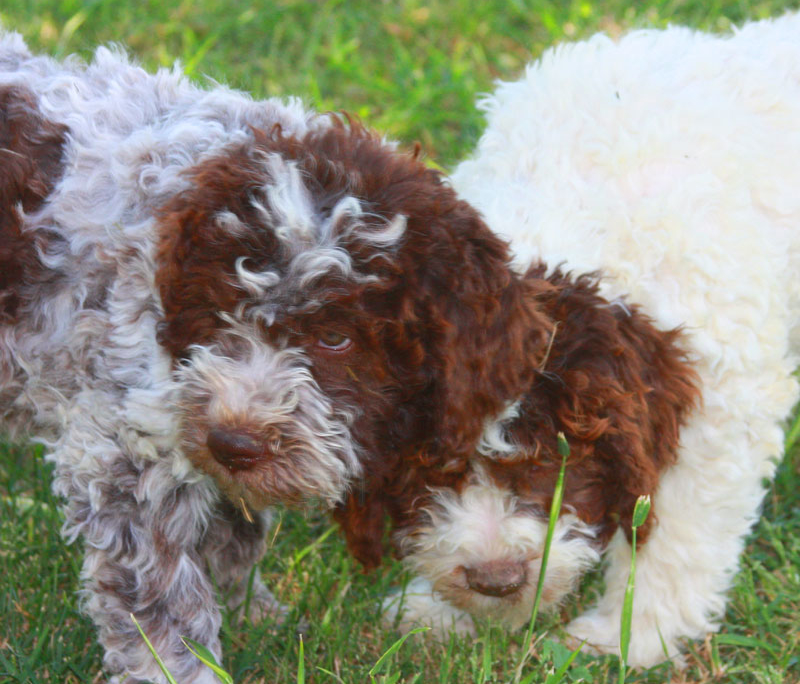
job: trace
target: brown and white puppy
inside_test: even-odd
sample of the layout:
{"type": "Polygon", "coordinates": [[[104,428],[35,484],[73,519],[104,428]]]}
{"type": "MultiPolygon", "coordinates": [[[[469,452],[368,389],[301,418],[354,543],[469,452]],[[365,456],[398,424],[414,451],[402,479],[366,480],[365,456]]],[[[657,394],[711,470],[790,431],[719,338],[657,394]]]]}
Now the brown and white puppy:
{"type": "MultiPolygon", "coordinates": [[[[545,334],[528,336],[539,316],[521,281],[509,271],[507,248],[435,172],[359,125],[308,112],[295,101],[256,101],[220,86],[202,91],[173,70],[148,74],[118,53],[100,48],[90,64],[32,56],[16,34],[0,36],[0,416],[4,432],[42,440],[55,467],[55,491],[65,499],[64,535],[84,544],[85,608],[98,627],[107,668],[131,681],[163,679],[128,615],[133,612],[169,668],[179,681],[212,682],[215,677],[182,647],[179,636],[194,638],[219,655],[220,614],[211,577],[235,605],[241,602],[251,567],[261,555],[272,502],[340,501],[355,480],[423,452],[429,463],[452,459],[461,464],[477,448],[486,415],[493,415],[525,386],[520,360],[545,343],[545,334]],[[500,331],[521,331],[513,343],[497,344],[500,331]]],[[[253,606],[257,614],[280,613],[282,609],[257,579],[253,606]]]]}
{"type": "MultiPolygon", "coordinates": [[[[628,535],[635,497],[650,493],[654,507],[638,555],[629,664],[648,666],[679,653],[684,638],[701,638],[718,628],[741,553],[783,449],[783,426],[800,394],[796,377],[800,326],[800,193],[800,14],[748,24],[727,35],[710,35],[681,28],[635,31],[615,41],[603,35],[549,51],[516,82],[504,83],[483,104],[489,123],[474,155],[456,168],[451,182],[513,247],[515,268],[526,273],[527,295],[544,316],[528,332],[550,339],[550,351],[535,347],[518,372],[534,374],[530,384],[485,425],[485,436],[470,463],[427,463],[420,453],[389,475],[378,472],[370,498],[341,512],[354,549],[369,562],[376,558],[356,514],[362,509],[386,507],[395,520],[398,549],[424,580],[409,588],[403,619],[470,630],[470,615],[495,617],[513,627],[529,620],[557,469],[556,434],[563,430],[573,451],[567,466],[565,498],[545,579],[545,603],[555,606],[603,551],[607,561],[604,596],[566,627],[571,636],[604,653],[618,653],[620,616],[630,563],[628,535]]],[[[501,330],[495,346],[506,344],[501,330]]]]}
{"type": "MultiPolygon", "coordinates": [[[[541,314],[530,334],[538,338],[544,330],[550,342],[543,348],[534,346],[525,366],[533,378],[527,389],[495,421],[487,423],[477,451],[467,462],[429,463],[422,454],[405,461],[402,468],[370,482],[365,491],[353,491],[337,512],[352,551],[368,569],[380,562],[383,515],[391,515],[397,552],[425,581],[414,580],[401,598],[404,625],[427,621],[438,629],[472,630],[472,623],[461,611],[498,620],[515,628],[527,623],[537,583],[549,511],[561,463],[556,434],[564,432],[570,447],[562,512],[558,521],[545,577],[543,606],[557,606],[574,589],[583,572],[596,562],[620,527],[629,537],[634,506],[638,495],[655,493],[661,473],[676,460],[680,429],[697,400],[696,375],[681,345],[680,331],[661,331],[636,307],[621,301],[610,302],[599,294],[596,275],[574,276],[538,264],[525,275],[528,296],[541,314]]],[[[654,516],[639,531],[639,542],[646,541],[654,516]]],[[[389,614],[393,620],[399,607],[392,604],[389,614]]]]}

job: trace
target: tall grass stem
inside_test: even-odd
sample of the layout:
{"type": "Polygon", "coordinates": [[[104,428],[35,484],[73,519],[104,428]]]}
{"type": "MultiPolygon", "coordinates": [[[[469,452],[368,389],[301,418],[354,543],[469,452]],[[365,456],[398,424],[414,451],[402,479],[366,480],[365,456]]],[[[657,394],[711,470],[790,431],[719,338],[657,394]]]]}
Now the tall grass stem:
{"type": "Polygon", "coordinates": [[[556,523],[559,516],[562,503],[567,459],[570,453],[569,445],[563,432],[559,432],[557,437],[558,443],[558,451],[562,458],[561,464],[551,504],[547,532],[543,549],[539,574],[531,616],[522,646],[522,652],[515,673],[514,684],[520,684],[523,668],[528,659],[533,636],[533,632],[542,596],[545,574],[556,523]]]}

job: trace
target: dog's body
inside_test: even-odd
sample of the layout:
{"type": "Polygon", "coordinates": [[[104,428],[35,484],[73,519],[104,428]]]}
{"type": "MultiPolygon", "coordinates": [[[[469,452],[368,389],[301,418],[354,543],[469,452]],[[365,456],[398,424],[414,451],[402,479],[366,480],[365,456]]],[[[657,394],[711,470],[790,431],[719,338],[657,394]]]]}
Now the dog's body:
{"type": "MultiPolygon", "coordinates": [[[[233,605],[241,602],[251,568],[260,555],[271,502],[338,501],[369,462],[374,469],[423,452],[433,465],[440,456],[474,452],[482,428],[463,414],[475,402],[494,414],[501,406],[493,391],[498,378],[519,388],[513,363],[505,357],[482,385],[463,382],[459,369],[487,364],[489,336],[472,336],[471,345],[454,344],[474,328],[529,328],[536,315],[520,294],[524,284],[509,270],[507,248],[433,171],[359,126],[308,112],[296,102],[256,101],[220,86],[202,91],[174,70],[148,74],[117,52],[100,49],[91,64],[32,56],[16,34],[0,35],[0,415],[3,431],[44,440],[55,467],[55,491],[66,499],[64,534],[84,541],[85,608],[98,627],[108,669],[134,679],[163,680],[128,615],[133,612],[178,681],[211,682],[215,678],[180,643],[179,636],[194,638],[219,655],[220,615],[212,587],[215,582],[233,605]]],[[[254,616],[282,611],[256,577],[252,605],[254,616]]]]}
{"type": "Polygon", "coordinates": [[[567,467],[565,499],[545,580],[544,604],[556,605],[604,551],[608,562],[605,594],[594,607],[567,626],[571,634],[603,652],[617,652],[623,592],[628,575],[630,515],[637,494],[652,494],[654,508],[638,555],[630,663],[652,665],[674,653],[683,637],[698,638],[717,626],[746,536],[757,517],[765,486],[783,450],[782,426],[798,396],[792,338],[796,336],[800,297],[800,16],[748,25],[728,38],[675,29],[634,32],[615,42],[603,36],[550,50],[519,82],[504,84],[484,104],[489,123],[474,157],[458,166],[454,185],[514,247],[516,267],[538,286],[537,300],[549,319],[550,352],[529,357],[537,378],[486,431],[486,438],[466,475],[436,484],[439,493],[427,496],[423,485],[388,507],[395,517],[398,548],[424,580],[411,584],[405,597],[404,620],[470,630],[468,614],[497,617],[513,627],[528,622],[559,459],[555,434],[563,429],[573,450],[567,467]]]}

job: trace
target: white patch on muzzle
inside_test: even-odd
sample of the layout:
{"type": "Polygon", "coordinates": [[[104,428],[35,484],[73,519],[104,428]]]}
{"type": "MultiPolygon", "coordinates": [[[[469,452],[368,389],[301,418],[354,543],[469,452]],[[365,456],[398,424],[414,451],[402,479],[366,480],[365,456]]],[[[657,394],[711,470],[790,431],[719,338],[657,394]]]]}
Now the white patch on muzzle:
{"type": "MultiPolygon", "coordinates": [[[[309,369],[309,361],[302,350],[294,348],[276,349],[255,337],[255,330],[249,335],[242,325],[235,333],[228,336],[225,350],[220,345],[194,348],[191,358],[179,371],[186,423],[198,425],[196,447],[202,448],[205,429],[217,427],[246,430],[255,435],[274,435],[272,458],[283,460],[282,468],[289,473],[294,486],[308,496],[334,502],[342,497],[352,479],[360,474],[361,468],[350,432],[353,415],[342,407],[337,408],[318,386],[309,369]]],[[[247,472],[235,475],[246,486],[250,486],[247,472]]]]}
{"type": "MultiPolygon", "coordinates": [[[[427,521],[417,529],[404,530],[399,541],[409,567],[429,581],[438,596],[474,616],[498,619],[513,628],[519,627],[530,618],[547,530],[547,519],[521,507],[514,494],[493,484],[485,474],[478,471],[474,482],[460,494],[450,490],[439,491],[427,512],[427,521]],[[505,596],[488,596],[469,587],[466,570],[503,562],[524,564],[528,580],[517,590],[505,596]]],[[[562,512],[556,524],[545,574],[542,608],[555,606],[573,589],[586,569],[599,560],[594,529],[569,512],[562,512]]],[[[419,620],[436,628],[441,620],[419,620]]]]}

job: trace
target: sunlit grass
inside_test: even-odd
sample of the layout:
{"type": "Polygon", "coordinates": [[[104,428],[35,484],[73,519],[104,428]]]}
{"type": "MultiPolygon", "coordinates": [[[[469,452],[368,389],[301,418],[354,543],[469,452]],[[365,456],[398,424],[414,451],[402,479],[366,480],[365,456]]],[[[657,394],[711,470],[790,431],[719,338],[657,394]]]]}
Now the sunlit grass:
{"type": "Polygon", "coordinates": [[[194,78],[210,77],[261,96],[296,95],[322,110],[349,110],[407,144],[419,140],[428,154],[447,167],[473,147],[483,123],[474,106],[475,95],[490,90],[496,78],[517,78],[526,63],[556,41],[580,38],[601,29],[615,34],[630,26],[663,26],[673,21],[709,29],[726,29],[734,22],[778,13],[790,3],[777,0],[650,1],[606,0],[597,3],[578,0],[425,0],[399,1],[379,0],[282,0],[278,2],[237,3],[220,0],[195,1],[121,0],[5,0],[0,6],[0,21],[22,32],[32,46],[60,56],[76,51],[88,56],[96,44],[111,41],[127,45],[147,67],[169,66],[177,57],[194,78]]]}

